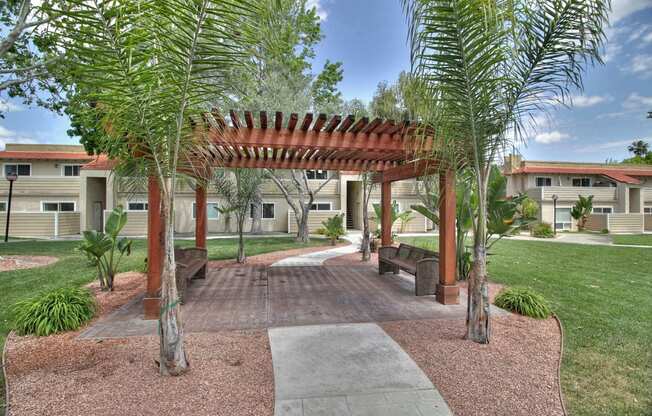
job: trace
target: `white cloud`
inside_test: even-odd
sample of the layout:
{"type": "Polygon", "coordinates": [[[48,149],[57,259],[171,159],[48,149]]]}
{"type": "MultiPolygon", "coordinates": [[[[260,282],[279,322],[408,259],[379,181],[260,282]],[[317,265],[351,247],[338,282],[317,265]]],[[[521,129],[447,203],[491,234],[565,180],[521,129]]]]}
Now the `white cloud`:
{"type": "Polygon", "coordinates": [[[567,134],[556,130],[554,131],[540,133],[534,136],[534,141],[538,143],[545,144],[549,144],[559,142],[571,137],[567,134]]]}
{"type": "Polygon", "coordinates": [[[610,101],[610,97],[606,96],[591,96],[581,95],[579,96],[575,96],[571,98],[571,102],[573,107],[577,107],[581,108],[594,106],[605,102],[610,101]]]}
{"type": "Polygon", "coordinates": [[[613,24],[635,12],[642,10],[646,8],[652,7],[652,2],[649,0],[612,0],[611,4],[612,8],[610,15],[610,20],[611,24],[613,24]]]}
{"type": "Polygon", "coordinates": [[[17,143],[32,144],[37,143],[37,140],[27,136],[20,134],[1,125],[0,126],[0,148],[4,149],[5,145],[8,143],[17,143]]]}
{"type": "Polygon", "coordinates": [[[642,112],[650,111],[652,107],[652,96],[642,96],[637,93],[631,93],[622,104],[623,108],[630,110],[639,110],[642,112]]]}
{"type": "Polygon", "coordinates": [[[645,77],[652,76],[652,55],[640,54],[641,55],[636,55],[632,58],[627,70],[635,74],[641,74],[645,77]]]}
{"type": "Polygon", "coordinates": [[[323,4],[323,0],[307,0],[306,7],[308,9],[314,8],[316,9],[316,13],[320,20],[324,21],[328,18],[328,13],[323,4]]]}
{"type": "Polygon", "coordinates": [[[0,112],[4,113],[7,112],[12,112],[21,111],[24,109],[21,106],[8,101],[0,100],[0,112]]]}

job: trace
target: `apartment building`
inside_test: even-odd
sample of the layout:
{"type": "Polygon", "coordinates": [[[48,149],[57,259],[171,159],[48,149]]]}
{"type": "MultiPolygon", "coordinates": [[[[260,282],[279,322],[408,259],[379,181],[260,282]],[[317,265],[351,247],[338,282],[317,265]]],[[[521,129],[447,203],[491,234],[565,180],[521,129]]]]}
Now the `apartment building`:
{"type": "Polygon", "coordinates": [[[507,191],[509,196],[524,192],[540,205],[539,220],[550,223],[555,223],[554,199],[556,199],[556,230],[577,230],[577,225],[569,212],[580,196],[593,195],[593,212],[587,223],[587,229],[595,231],[608,230],[613,233],[639,233],[652,230],[652,166],[640,165],[529,161],[523,160],[519,155],[511,155],[505,158],[504,172],[508,177],[507,191]]]}
{"type": "MultiPolygon", "coordinates": [[[[104,157],[88,156],[81,146],[10,144],[0,154],[4,175],[17,172],[18,178],[14,183],[10,223],[10,235],[18,237],[61,237],[75,235],[85,230],[102,230],[108,212],[120,204],[128,211],[128,222],[123,234],[133,236],[144,236],[147,232],[147,183],[139,184],[122,180],[113,174],[111,162],[104,157]]],[[[362,183],[357,173],[313,170],[306,172],[310,185],[316,188],[329,180],[317,195],[309,220],[310,231],[316,231],[325,219],[341,213],[345,213],[348,229],[362,229],[362,183]]],[[[295,233],[297,225],[292,211],[283,195],[273,182],[267,180],[262,187],[262,228],[264,232],[295,233]]],[[[175,231],[181,234],[193,234],[195,221],[195,194],[192,182],[179,182],[177,189],[175,212],[175,231]]],[[[230,221],[218,209],[224,202],[214,188],[208,188],[208,233],[226,233],[235,231],[235,221],[230,221]]],[[[392,192],[400,210],[409,209],[410,205],[419,203],[418,183],[415,179],[395,183],[392,192]]],[[[395,231],[422,232],[432,229],[433,224],[414,211],[409,222],[394,224],[395,231]]],[[[9,184],[4,178],[0,178],[0,220],[4,225],[9,184]]],[[[371,203],[380,203],[380,189],[376,188],[372,194],[371,203]]],[[[373,217],[371,204],[369,209],[373,217]]]]}

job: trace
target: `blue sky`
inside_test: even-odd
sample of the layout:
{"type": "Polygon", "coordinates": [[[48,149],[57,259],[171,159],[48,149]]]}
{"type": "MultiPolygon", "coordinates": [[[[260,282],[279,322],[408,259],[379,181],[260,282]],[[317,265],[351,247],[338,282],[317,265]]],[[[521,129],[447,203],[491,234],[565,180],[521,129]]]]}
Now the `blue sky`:
{"type": "MultiPolygon", "coordinates": [[[[626,146],[634,139],[647,139],[652,145],[652,119],[645,119],[646,111],[652,111],[652,0],[612,0],[613,11],[611,16],[612,26],[607,30],[606,65],[589,69],[585,76],[585,90],[581,95],[578,91],[571,108],[559,107],[547,117],[537,117],[538,126],[527,144],[520,149],[526,158],[535,160],[604,161],[610,157],[619,160],[628,156],[626,146]]],[[[322,28],[325,38],[318,47],[313,67],[314,71],[320,70],[325,60],[340,61],[344,63],[344,79],[339,86],[346,99],[360,98],[368,102],[380,80],[394,81],[401,70],[410,69],[409,53],[406,41],[407,26],[399,0],[308,0],[316,8],[322,20],[322,28]]],[[[76,139],[67,137],[68,120],[43,110],[26,108],[18,103],[4,101],[0,104],[8,110],[5,119],[0,121],[0,147],[10,141],[29,142],[75,143],[76,139]]]]}

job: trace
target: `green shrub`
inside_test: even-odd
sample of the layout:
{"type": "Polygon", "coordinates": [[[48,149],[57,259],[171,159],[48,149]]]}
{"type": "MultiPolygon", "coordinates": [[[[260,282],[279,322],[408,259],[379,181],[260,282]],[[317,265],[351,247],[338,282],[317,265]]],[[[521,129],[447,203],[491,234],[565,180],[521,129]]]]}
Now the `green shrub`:
{"type": "Polygon", "coordinates": [[[551,311],[545,299],[539,294],[528,288],[509,288],[501,290],[495,299],[494,304],[499,307],[522,315],[540,319],[546,318],[551,315],[551,311]]]}
{"type": "Polygon", "coordinates": [[[338,239],[346,234],[346,231],[344,225],[344,214],[339,214],[331,217],[322,222],[323,227],[324,231],[323,235],[327,237],[331,240],[331,244],[335,245],[338,239]]]}
{"type": "Polygon", "coordinates": [[[94,298],[89,290],[77,288],[59,288],[36,296],[31,299],[18,302],[14,305],[13,310],[15,317],[16,330],[22,335],[32,334],[39,336],[45,336],[59,332],[78,329],[83,324],[91,319],[95,315],[96,306],[94,298]]]}
{"type": "Polygon", "coordinates": [[[605,228],[601,230],[601,233],[604,234],[609,234],[609,229],[605,228]]]}
{"type": "Polygon", "coordinates": [[[554,237],[554,232],[552,228],[551,224],[544,222],[540,222],[532,227],[531,232],[531,236],[538,238],[550,238],[554,237]]]}

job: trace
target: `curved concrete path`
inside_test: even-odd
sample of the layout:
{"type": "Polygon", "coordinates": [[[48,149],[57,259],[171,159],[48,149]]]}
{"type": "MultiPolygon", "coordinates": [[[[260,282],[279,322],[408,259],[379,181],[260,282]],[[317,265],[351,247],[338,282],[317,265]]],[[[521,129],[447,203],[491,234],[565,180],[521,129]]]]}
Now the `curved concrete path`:
{"type": "Polygon", "coordinates": [[[336,257],[357,252],[361,242],[361,234],[356,234],[350,233],[343,237],[346,240],[350,242],[351,244],[326,250],[289,257],[283,259],[271,265],[271,267],[313,266],[319,266],[323,264],[325,260],[336,257]]]}
{"type": "Polygon", "coordinates": [[[273,328],[268,331],[272,353],[275,383],[275,416],[452,416],[447,404],[424,373],[401,347],[376,324],[364,323],[273,328]]]}

